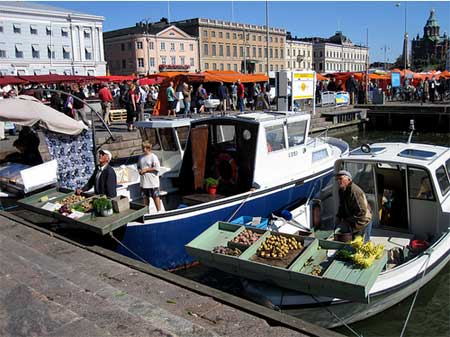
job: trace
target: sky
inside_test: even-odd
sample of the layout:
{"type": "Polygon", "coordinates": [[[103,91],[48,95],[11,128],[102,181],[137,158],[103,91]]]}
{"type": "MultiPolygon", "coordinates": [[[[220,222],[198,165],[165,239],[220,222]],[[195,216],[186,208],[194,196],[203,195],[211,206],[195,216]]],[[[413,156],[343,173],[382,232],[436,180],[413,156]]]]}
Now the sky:
{"type": "MultiPolygon", "coordinates": [[[[450,31],[450,1],[337,1],[333,2],[323,1],[268,1],[269,26],[285,29],[297,37],[331,37],[337,30],[341,30],[353,43],[366,45],[368,39],[371,62],[393,62],[402,52],[405,23],[405,5],[406,7],[406,26],[410,40],[418,35],[423,37],[423,28],[429,16],[431,8],[435,9],[436,16],[442,34],[450,31]]],[[[41,2],[41,3],[105,17],[103,30],[106,31],[133,26],[139,21],[158,21],[163,17],[168,17],[173,21],[199,17],[253,24],[265,25],[266,15],[266,1],[175,1],[170,1],[63,1],[41,2]]]]}

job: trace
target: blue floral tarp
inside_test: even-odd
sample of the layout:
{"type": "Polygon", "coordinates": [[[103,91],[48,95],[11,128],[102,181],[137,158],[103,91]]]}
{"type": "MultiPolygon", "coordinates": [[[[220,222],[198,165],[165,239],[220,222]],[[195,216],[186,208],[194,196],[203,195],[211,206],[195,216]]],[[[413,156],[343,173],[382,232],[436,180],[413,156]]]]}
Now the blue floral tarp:
{"type": "Polygon", "coordinates": [[[93,173],[95,166],[95,159],[93,153],[92,130],[84,130],[81,134],[74,136],[56,133],[46,130],[45,137],[51,158],[57,160],[58,164],[58,168],[57,173],[59,186],[70,189],[75,189],[84,185],[93,173]]]}

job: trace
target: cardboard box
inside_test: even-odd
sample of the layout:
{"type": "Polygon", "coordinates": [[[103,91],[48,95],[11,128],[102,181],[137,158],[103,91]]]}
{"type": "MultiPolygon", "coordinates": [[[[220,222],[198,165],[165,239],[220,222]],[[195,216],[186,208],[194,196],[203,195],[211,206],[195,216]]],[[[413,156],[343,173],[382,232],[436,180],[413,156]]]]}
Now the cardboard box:
{"type": "Polygon", "coordinates": [[[129,209],[130,207],[130,203],[128,197],[124,196],[118,196],[116,197],[111,199],[114,212],[119,213],[129,209]]]}

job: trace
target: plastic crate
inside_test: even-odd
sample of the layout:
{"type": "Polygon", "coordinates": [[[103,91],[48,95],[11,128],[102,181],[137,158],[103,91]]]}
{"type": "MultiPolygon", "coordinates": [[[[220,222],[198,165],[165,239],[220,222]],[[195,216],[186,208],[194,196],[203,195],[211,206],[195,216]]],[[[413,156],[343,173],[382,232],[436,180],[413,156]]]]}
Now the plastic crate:
{"type": "Polygon", "coordinates": [[[231,221],[231,223],[236,224],[244,225],[247,226],[254,227],[262,229],[266,229],[268,225],[268,219],[266,218],[260,218],[260,223],[255,225],[251,223],[257,218],[250,216],[241,216],[231,221]]]}

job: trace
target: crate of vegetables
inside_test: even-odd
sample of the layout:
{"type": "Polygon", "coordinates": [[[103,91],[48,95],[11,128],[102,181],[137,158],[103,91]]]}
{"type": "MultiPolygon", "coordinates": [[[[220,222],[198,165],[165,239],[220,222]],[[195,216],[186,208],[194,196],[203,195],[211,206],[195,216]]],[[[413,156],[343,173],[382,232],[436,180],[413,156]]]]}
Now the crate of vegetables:
{"type": "Polygon", "coordinates": [[[244,251],[253,244],[258,241],[265,232],[264,230],[250,229],[245,229],[237,235],[231,240],[227,242],[227,247],[233,249],[238,249],[242,252],[244,251]]]}

